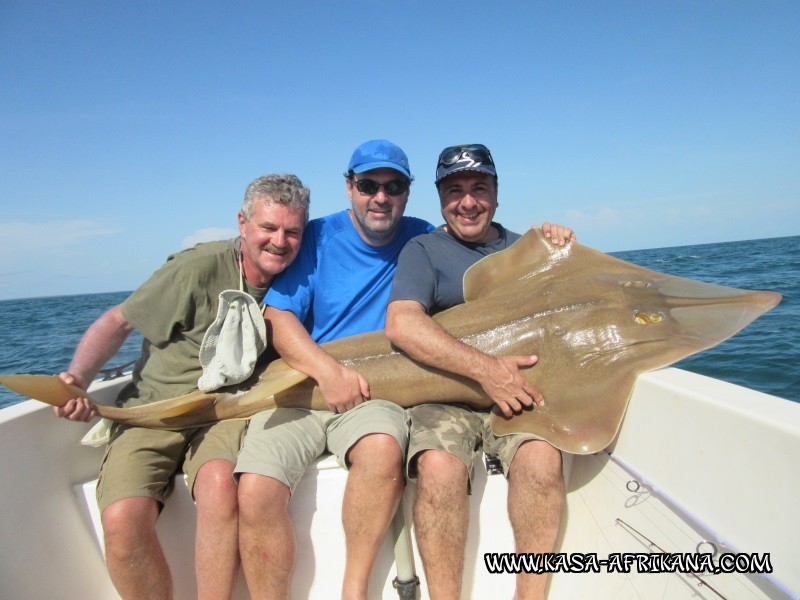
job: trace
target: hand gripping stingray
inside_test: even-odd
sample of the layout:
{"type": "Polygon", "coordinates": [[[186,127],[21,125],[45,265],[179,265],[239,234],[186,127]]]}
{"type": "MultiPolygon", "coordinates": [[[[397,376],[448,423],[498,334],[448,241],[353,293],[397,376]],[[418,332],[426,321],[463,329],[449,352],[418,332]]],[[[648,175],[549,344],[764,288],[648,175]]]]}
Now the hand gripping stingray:
{"type": "MultiPolygon", "coordinates": [[[[434,316],[453,336],[491,355],[539,355],[539,362],[522,374],[542,392],[546,404],[508,418],[493,413],[492,428],[499,435],[522,431],[536,434],[562,450],[582,455],[606,448],[617,433],[638,374],[663,367],[724,341],[778,303],[782,297],[776,292],[740,290],[663,274],[640,267],[575,243],[562,247],[555,246],[538,230],[531,230],[508,249],[484,258],[466,273],[464,280],[466,302],[434,316]]],[[[223,388],[210,394],[196,391],[180,397],[131,408],[97,406],[98,415],[114,420],[146,427],[177,429],[229,418],[244,418],[273,406],[327,408],[315,382],[278,359],[236,389],[223,388]]],[[[339,361],[358,370],[368,381],[372,398],[384,398],[406,407],[426,402],[465,403],[477,409],[488,409],[493,405],[476,383],[417,363],[392,346],[381,331],[328,342],[322,346],[339,361]]],[[[59,406],[82,391],[68,388],[55,377],[30,375],[0,375],[0,383],[23,394],[59,406]]]]}

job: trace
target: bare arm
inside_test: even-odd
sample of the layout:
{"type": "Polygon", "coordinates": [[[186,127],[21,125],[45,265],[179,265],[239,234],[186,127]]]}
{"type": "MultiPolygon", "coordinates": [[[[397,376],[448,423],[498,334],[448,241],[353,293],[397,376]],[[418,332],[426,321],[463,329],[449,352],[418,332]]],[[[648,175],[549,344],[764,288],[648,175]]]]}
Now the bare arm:
{"type": "MultiPolygon", "coordinates": [[[[392,301],[387,308],[386,334],[390,341],[416,360],[433,367],[471,379],[478,383],[506,416],[533,404],[542,405],[544,401],[539,391],[521,376],[520,368],[533,366],[539,358],[535,356],[511,356],[493,357],[459,341],[440,326],[427,313],[423,305],[413,300],[392,301]]],[[[542,226],[543,234],[557,245],[562,246],[574,241],[576,237],[572,229],[561,225],[545,222],[542,226]]]]}
{"type": "MultiPolygon", "coordinates": [[[[122,315],[120,304],[106,312],[89,327],[80,341],[67,371],[61,373],[59,377],[67,383],[75,385],[85,390],[105,363],[113,357],[134,329],[122,315]]],[[[84,397],[69,400],[63,407],[53,409],[58,416],[75,421],[87,421],[96,415],[84,397]]]]}
{"type": "Polygon", "coordinates": [[[433,367],[472,379],[478,383],[507,417],[534,403],[541,405],[543,401],[541,394],[520,375],[519,368],[533,366],[537,360],[537,356],[514,356],[492,357],[456,339],[428,315],[421,304],[412,300],[391,301],[387,309],[386,335],[390,340],[413,358],[433,367]]]}
{"type": "Polygon", "coordinates": [[[334,412],[344,412],[362,402],[369,396],[369,388],[365,379],[355,370],[344,366],[319,346],[310,336],[303,325],[292,312],[271,307],[267,307],[265,315],[270,324],[273,345],[287,363],[316,381],[330,409],[334,412]]]}

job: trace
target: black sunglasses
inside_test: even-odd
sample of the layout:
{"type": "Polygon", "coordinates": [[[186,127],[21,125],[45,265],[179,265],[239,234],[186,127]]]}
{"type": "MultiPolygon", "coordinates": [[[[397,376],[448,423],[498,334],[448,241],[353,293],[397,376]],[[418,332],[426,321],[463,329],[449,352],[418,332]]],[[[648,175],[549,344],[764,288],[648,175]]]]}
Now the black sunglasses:
{"type": "Polygon", "coordinates": [[[444,149],[439,156],[437,167],[449,167],[465,157],[479,163],[483,163],[494,164],[491,154],[488,148],[481,144],[464,145],[452,146],[444,149]]]}
{"type": "Polygon", "coordinates": [[[367,195],[375,195],[382,187],[387,195],[392,196],[399,196],[406,192],[409,188],[409,182],[404,179],[395,179],[382,184],[371,179],[366,178],[358,180],[351,178],[358,191],[367,195]]]}

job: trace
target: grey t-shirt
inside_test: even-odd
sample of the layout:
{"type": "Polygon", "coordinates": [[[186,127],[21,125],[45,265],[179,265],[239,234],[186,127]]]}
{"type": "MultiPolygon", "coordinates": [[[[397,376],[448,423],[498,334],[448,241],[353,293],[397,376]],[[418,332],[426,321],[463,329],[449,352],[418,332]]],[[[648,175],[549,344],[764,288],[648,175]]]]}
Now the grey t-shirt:
{"type": "Polygon", "coordinates": [[[506,248],[519,239],[520,235],[505,229],[502,225],[493,222],[492,226],[499,232],[499,238],[488,243],[473,243],[461,241],[450,234],[441,226],[432,232],[415,237],[406,244],[400,255],[394,279],[389,301],[402,300],[413,300],[422,304],[428,314],[432,315],[446,309],[464,302],[463,277],[468,268],[484,257],[506,248]]]}

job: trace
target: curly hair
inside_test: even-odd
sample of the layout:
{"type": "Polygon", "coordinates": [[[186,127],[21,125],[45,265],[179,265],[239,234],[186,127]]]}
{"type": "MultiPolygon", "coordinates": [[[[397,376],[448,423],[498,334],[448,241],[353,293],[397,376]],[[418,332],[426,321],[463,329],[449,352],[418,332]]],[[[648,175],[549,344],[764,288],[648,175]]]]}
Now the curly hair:
{"type": "Polygon", "coordinates": [[[249,220],[253,212],[253,205],[256,200],[275,203],[302,210],[305,214],[305,222],[307,223],[309,218],[310,192],[296,175],[289,174],[272,174],[259,177],[252,181],[246,189],[241,210],[245,220],[249,220]]]}

